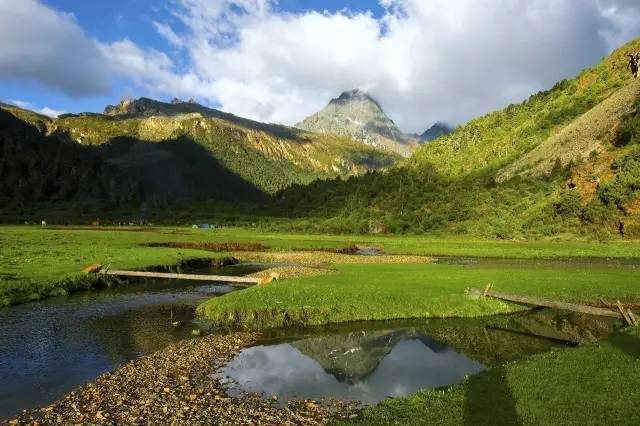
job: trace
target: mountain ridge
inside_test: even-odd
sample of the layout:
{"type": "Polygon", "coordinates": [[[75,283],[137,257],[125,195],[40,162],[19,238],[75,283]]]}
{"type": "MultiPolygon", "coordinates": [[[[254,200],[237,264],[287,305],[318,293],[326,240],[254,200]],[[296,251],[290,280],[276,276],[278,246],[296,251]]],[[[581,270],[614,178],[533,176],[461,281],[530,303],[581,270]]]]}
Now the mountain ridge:
{"type": "Polygon", "coordinates": [[[376,173],[342,182],[317,182],[302,192],[295,188],[284,190],[280,208],[295,212],[298,217],[315,217],[314,222],[306,221],[309,230],[319,231],[328,226],[334,232],[447,232],[506,239],[525,237],[545,238],[550,236],[568,234],[602,238],[640,238],[640,82],[628,70],[628,62],[640,49],[640,39],[635,39],[617,49],[601,61],[570,79],[560,81],[548,90],[533,94],[526,100],[476,118],[458,127],[451,133],[419,147],[408,160],[384,173],[376,173]]]}
{"type": "MultiPolygon", "coordinates": [[[[187,198],[206,199],[259,199],[259,192],[266,196],[293,184],[305,184],[315,180],[365,173],[370,170],[389,167],[400,158],[396,155],[363,145],[344,137],[317,134],[284,126],[261,123],[228,114],[190,102],[175,100],[170,103],[141,98],[136,100],[128,100],[106,108],[107,114],[92,113],[64,114],[57,118],[46,117],[25,109],[5,104],[0,109],[38,130],[45,144],[63,143],[67,146],[81,148],[104,161],[111,169],[123,171],[125,175],[143,185],[143,201],[158,204],[187,198]],[[226,191],[223,187],[236,188],[235,193],[226,191]]],[[[26,161],[19,150],[10,153],[4,160],[11,162],[26,161]]],[[[11,136],[7,146],[14,146],[15,137],[11,136]]],[[[1,128],[0,136],[6,131],[1,128]]],[[[81,199],[84,193],[78,193],[81,199]]]]}

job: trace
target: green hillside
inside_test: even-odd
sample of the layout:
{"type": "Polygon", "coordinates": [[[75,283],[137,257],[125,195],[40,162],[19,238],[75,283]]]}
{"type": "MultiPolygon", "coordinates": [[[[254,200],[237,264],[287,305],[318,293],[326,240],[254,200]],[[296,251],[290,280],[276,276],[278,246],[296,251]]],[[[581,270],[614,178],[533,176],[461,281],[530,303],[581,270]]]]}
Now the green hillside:
{"type": "Polygon", "coordinates": [[[548,91],[536,94],[523,102],[473,120],[417,150],[408,160],[391,167],[400,157],[347,138],[247,120],[190,102],[165,103],[143,98],[106,108],[105,114],[66,114],[55,120],[27,111],[5,106],[12,114],[30,123],[49,139],[84,148],[134,185],[140,185],[140,202],[155,208],[155,220],[170,221],[183,213],[214,217],[222,211],[217,201],[231,202],[225,206],[226,216],[246,219],[270,228],[320,232],[417,233],[454,233],[499,238],[581,235],[606,239],[613,237],[635,238],[640,235],[640,80],[634,80],[627,70],[626,54],[640,50],[640,40],[633,40],[572,80],[563,80],[548,91]]]}
{"type": "MultiPolygon", "coordinates": [[[[392,166],[400,156],[364,145],[349,138],[316,134],[282,126],[254,122],[192,103],[182,102],[169,104],[143,98],[107,108],[108,114],[66,114],[54,119],[7,104],[0,105],[4,118],[29,134],[28,140],[42,139],[47,147],[61,147],[75,154],[64,160],[67,168],[80,167],[96,158],[115,175],[119,176],[132,186],[140,189],[138,197],[131,198],[129,207],[138,208],[141,204],[152,206],[185,206],[184,201],[200,201],[263,202],[270,195],[294,183],[303,184],[316,180],[364,173],[369,170],[392,166]]],[[[30,163],[29,179],[21,182],[23,192],[39,194],[19,201],[11,199],[9,204],[21,206],[35,202],[88,201],[86,191],[72,191],[63,197],[41,195],[41,190],[32,187],[39,172],[20,145],[22,138],[11,132],[8,126],[0,130],[3,142],[3,162],[5,169],[16,169],[23,163],[30,163]]],[[[113,206],[108,200],[121,197],[107,188],[101,197],[90,197],[102,206],[113,206]]],[[[56,180],[54,186],[64,185],[65,175],[61,172],[49,178],[56,180]]],[[[92,186],[92,179],[83,184],[92,186]]],[[[6,186],[15,184],[5,181],[6,186]]]]}
{"type": "MultiPolygon", "coordinates": [[[[201,147],[205,156],[210,156],[231,172],[236,174],[265,193],[273,193],[294,183],[307,183],[315,179],[360,173],[372,168],[387,167],[394,163],[396,156],[356,143],[350,139],[316,134],[278,127],[259,129],[250,128],[216,118],[202,116],[199,112],[169,116],[134,117],[117,117],[98,115],[65,117],[55,121],[52,127],[52,133],[63,135],[81,144],[104,146],[108,160],[127,168],[135,166],[151,167],[155,154],[178,160],[180,147],[167,151],[167,141],[189,141],[201,147]],[[117,149],[112,148],[113,143],[118,145],[117,149]]],[[[202,182],[203,186],[215,182],[202,182]]]]}
{"type": "Polygon", "coordinates": [[[640,38],[617,50],[598,64],[582,72],[575,79],[559,81],[552,89],[535,94],[521,104],[513,104],[503,109],[473,120],[458,128],[452,133],[422,147],[412,156],[412,162],[416,167],[426,163],[433,164],[439,172],[447,176],[457,176],[488,168],[497,168],[510,163],[562,129],[566,125],[604,100],[633,79],[632,75],[627,71],[627,61],[626,54],[640,50],[640,38]]]}
{"type": "MultiPolygon", "coordinates": [[[[90,148],[62,141],[54,137],[43,136],[37,127],[19,119],[7,111],[0,109],[0,183],[0,204],[3,210],[12,209],[22,210],[25,206],[33,203],[46,202],[62,203],[79,199],[115,208],[139,203],[142,195],[139,182],[123,174],[115,167],[106,162],[90,148]]],[[[42,118],[33,114],[32,118],[38,119],[42,118]]]]}
{"type": "Polygon", "coordinates": [[[640,50],[640,40],[634,40],[575,78],[557,83],[551,90],[534,95],[524,102],[473,120],[431,143],[419,148],[407,162],[386,172],[377,172],[343,181],[317,182],[310,187],[295,187],[283,192],[279,202],[281,211],[294,218],[293,226],[299,229],[331,230],[337,232],[448,232],[504,238],[569,234],[582,234],[607,238],[614,236],[640,236],[640,146],[640,81],[634,80],[626,68],[626,53],[640,50]]]}

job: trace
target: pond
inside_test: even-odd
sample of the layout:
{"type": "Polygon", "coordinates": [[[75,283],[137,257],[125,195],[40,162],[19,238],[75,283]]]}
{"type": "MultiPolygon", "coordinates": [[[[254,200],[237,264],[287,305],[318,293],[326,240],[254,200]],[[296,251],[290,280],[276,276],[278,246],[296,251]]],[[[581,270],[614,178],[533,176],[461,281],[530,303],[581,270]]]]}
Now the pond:
{"type": "Polygon", "coordinates": [[[262,344],[242,350],[232,361],[219,367],[218,376],[227,384],[229,396],[238,396],[244,392],[259,393],[268,398],[275,396],[282,403],[294,398],[307,399],[331,398],[358,401],[364,404],[375,404],[386,398],[407,396],[421,389],[441,387],[462,382],[465,376],[505,362],[518,360],[526,356],[601,338],[612,332],[617,325],[616,321],[546,310],[515,315],[472,320],[449,319],[351,324],[345,326],[310,330],[299,336],[286,331],[280,336],[273,336],[262,344]]]}
{"type": "Polygon", "coordinates": [[[230,393],[237,395],[239,390],[262,393],[268,396],[276,395],[281,402],[295,398],[313,399],[330,398],[362,401],[366,404],[374,404],[386,398],[406,396],[423,388],[431,388],[461,382],[466,374],[477,373],[485,368],[482,364],[422,334],[416,334],[400,330],[383,333],[363,334],[355,338],[347,335],[340,344],[334,339],[329,343],[327,338],[305,339],[294,342],[258,346],[245,349],[236,358],[221,369],[220,373],[238,387],[230,389],[230,393]],[[351,340],[354,346],[344,344],[351,340]]]}

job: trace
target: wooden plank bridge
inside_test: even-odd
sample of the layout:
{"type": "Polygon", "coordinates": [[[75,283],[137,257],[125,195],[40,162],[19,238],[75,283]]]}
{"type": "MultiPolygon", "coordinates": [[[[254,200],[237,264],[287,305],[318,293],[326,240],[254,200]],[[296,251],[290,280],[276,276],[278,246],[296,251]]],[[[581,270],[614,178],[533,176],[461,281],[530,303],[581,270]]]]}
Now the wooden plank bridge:
{"type": "Polygon", "coordinates": [[[108,267],[104,267],[100,264],[93,264],[83,270],[87,273],[95,273],[114,276],[125,277],[133,277],[154,278],[169,279],[190,280],[210,282],[227,283],[235,285],[252,285],[265,284],[277,278],[277,274],[272,273],[262,277],[237,276],[198,274],[192,274],[161,272],[140,271],[118,270],[113,270],[108,267]]]}

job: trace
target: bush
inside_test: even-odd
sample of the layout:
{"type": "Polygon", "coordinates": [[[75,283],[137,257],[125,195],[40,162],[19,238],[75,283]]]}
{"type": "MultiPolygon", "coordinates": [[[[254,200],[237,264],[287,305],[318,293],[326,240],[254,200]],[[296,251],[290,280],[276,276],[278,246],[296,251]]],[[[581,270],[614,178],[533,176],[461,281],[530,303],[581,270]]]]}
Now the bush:
{"type": "Polygon", "coordinates": [[[640,103],[636,103],[636,111],[625,119],[621,125],[615,140],[615,145],[620,146],[625,146],[631,144],[636,144],[640,143],[640,103]]]}
{"type": "Polygon", "coordinates": [[[581,199],[579,195],[575,190],[569,189],[565,189],[560,193],[559,198],[553,205],[554,211],[556,216],[567,217],[575,217],[580,215],[581,211],[581,199]]]}
{"type": "Polygon", "coordinates": [[[612,169],[615,173],[615,178],[607,184],[600,187],[598,191],[598,195],[601,201],[606,205],[615,205],[619,210],[624,210],[624,206],[640,194],[640,151],[634,151],[622,158],[615,161],[612,166],[612,169]]]}
{"type": "Polygon", "coordinates": [[[612,221],[615,217],[615,210],[608,206],[601,204],[598,199],[595,199],[582,209],[581,218],[584,222],[594,224],[604,224],[612,221]]]}

